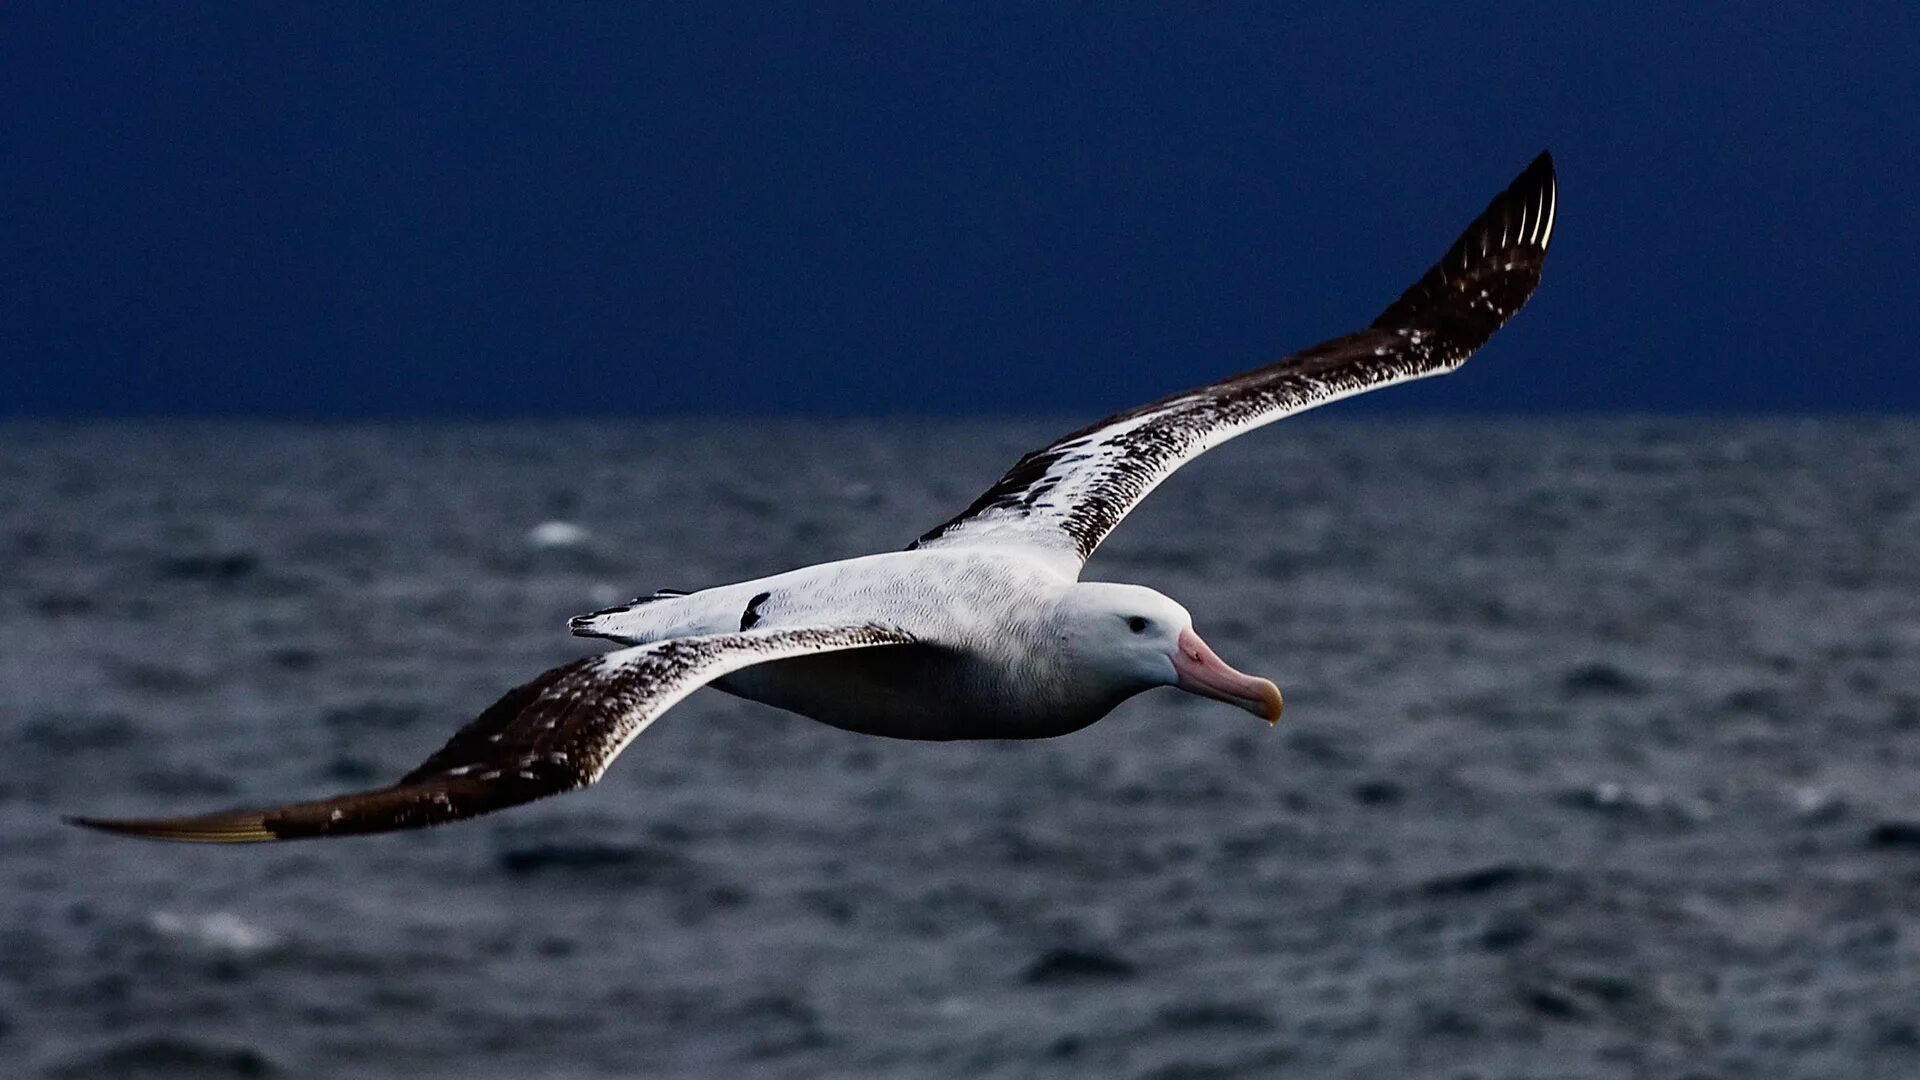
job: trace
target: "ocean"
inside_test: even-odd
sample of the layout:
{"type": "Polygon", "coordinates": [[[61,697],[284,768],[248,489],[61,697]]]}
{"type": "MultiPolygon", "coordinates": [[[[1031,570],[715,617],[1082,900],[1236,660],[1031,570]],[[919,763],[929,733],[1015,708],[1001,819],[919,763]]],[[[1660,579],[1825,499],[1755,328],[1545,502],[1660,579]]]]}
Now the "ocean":
{"type": "Polygon", "coordinates": [[[167,814],[320,795],[395,778],[509,686],[597,646],[567,636],[566,617],[661,587],[689,589],[904,544],[966,504],[1023,451],[1080,422],[694,420],[643,424],[5,424],[0,440],[0,1076],[28,1078],[1025,1078],[1906,1078],[1920,1076],[1920,420],[1325,420],[1313,416],[1247,436],[1180,472],[1113,536],[1087,576],[1149,584],[1183,602],[1227,661],[1280,683],[1289,707],[1279,726],[1167,690],[1140,696],[1085,733],[1038,743],[915,744],[859,737],[707,690],[670,712],[591,790],[443,829],[362,839],[222,848],[141,843],[66,827],[61,814],[167,814]]]}

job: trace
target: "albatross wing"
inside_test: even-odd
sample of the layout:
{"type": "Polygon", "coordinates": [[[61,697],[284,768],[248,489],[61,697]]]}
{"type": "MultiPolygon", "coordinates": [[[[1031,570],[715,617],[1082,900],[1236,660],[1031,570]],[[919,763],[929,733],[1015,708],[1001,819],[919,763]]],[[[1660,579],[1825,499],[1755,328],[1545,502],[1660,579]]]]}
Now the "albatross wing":
{"type": "Polygon", "coordinates": [[[584,787],[596,781],[627,744],[661,714],[704,683],[751,665],[789,657],[910,642],[910,635],[877,625],[774,630],[681,638],[633,647],[564,664],[507,693],[417,768],[389,787],[295,804],[164,819],[67,819],[72,823],[111,832],[157,839],[200,842],[253,842],[381,832],[429,826],[479,815],[584,787]]]}
{"type": "Polygon", "coordinates": [[[1543,152],[1487,207],[1434,266],[1365,330],[1327,341],[1273,363],[1112,416],[1027,455],[960,515],[923,535],[912,548],[1007,543],[1082,563],[1134,506],[1186,461],[1237,435],[1301,411],[1359,393],[1456,369],[1525,303],[1537,286],[1554,223],[1557,188],[1551,158],[1543,152]]]}

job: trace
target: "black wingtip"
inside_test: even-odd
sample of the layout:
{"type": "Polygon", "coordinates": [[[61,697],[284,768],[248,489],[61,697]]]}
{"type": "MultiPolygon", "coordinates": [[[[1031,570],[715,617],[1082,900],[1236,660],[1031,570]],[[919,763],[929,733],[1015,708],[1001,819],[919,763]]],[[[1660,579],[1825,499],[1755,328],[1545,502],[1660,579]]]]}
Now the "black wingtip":
{"type": "Polygon", "coordinates": [[[203,843],[248,843],[274,841],[283,838],[266,827],[262,814],[247,810],[169,819],[108,819],[64,815],[63,822],[70,825],[116,835],[167,841],[203,843]]]}
{"type": "Polygon", "coordinates": [[[1470,224],[1436,264],[1372,324],[1375,328],[1431,331],[1460,360],[1475,350],[1526,303],[1537,285],[1555,225],[1557,206],[1557,177],[1550,152],[1543,150],[1470,224]]]}

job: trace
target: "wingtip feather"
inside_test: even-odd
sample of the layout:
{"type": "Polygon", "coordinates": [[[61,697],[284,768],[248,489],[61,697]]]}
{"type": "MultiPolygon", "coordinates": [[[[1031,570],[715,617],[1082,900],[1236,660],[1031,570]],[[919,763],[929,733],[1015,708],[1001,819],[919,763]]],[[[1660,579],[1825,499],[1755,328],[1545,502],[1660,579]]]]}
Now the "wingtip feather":
{"type": "Polygon", "coordinates": [[[1525,304],[1537,285],[1553,230],[1557,205],[1557,179],[1551,154],[1543,150],[1477,216],[1436,264],[1373,322],[1374,329],[1409,329],[1429,331],[1458,365],[1525,304]]]}
{"type": "Polygon", "coordinates": [[[283,839],[266,827],[263,815],[258,813],[234,812],[165,819],[117,819],[67,816],[62,819],[66,824],[112,834],[158,840],[200,843],[252,843],[283,839]]]}

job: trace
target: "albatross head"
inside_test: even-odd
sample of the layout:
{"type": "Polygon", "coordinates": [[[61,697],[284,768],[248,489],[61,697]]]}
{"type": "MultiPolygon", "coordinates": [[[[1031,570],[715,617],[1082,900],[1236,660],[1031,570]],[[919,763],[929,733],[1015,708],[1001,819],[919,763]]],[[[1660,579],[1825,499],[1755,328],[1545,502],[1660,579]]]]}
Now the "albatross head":
{"type": "Polygon", "coordinates": [[[1220,658],[1193,629],[1191,616],[1183,606],[1150,588],[1125,584],[1082,582],[1072,587],[1065,605],[1068,646],[1078,665],[1098,681],[1124,691],[1123,697],[1163,684],[1232,704],[1274,723],[1283,708],[1281,693],[1272,681],[1239,672],[1220,658]]]}

